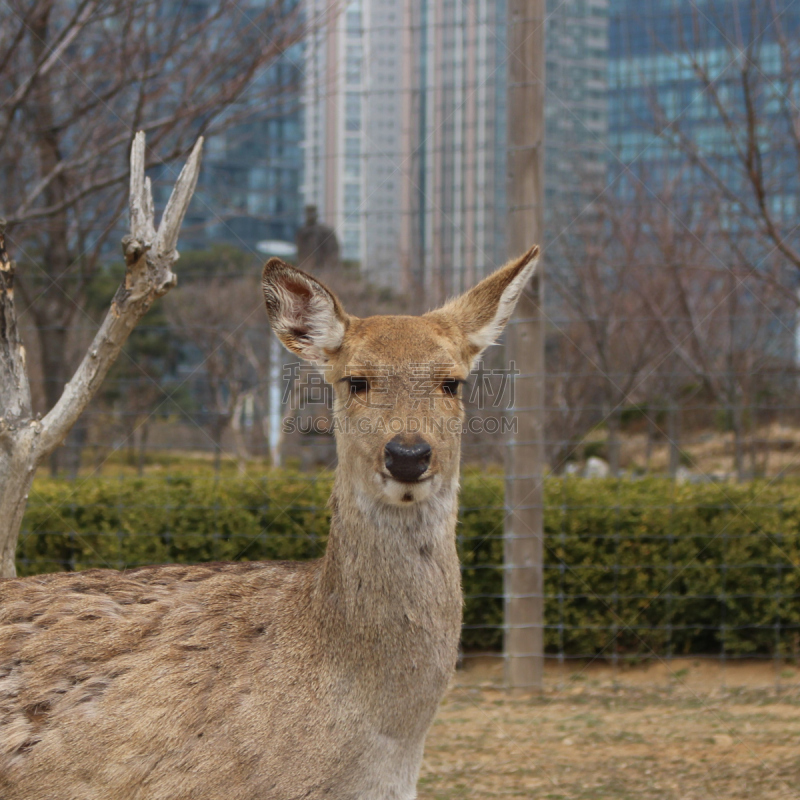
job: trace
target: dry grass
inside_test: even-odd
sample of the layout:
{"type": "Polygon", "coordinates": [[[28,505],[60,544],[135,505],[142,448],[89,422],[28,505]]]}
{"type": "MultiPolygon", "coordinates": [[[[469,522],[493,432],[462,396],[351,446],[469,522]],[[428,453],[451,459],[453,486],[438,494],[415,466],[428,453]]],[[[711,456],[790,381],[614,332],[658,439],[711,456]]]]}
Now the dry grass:
{"type": "MultiPolygon", "coordinates": [[[[768,476],[800,474],[800,430],[776,423],[763,426],[752,432],[752,437],[758,443],[754,453],[749,435],[743,445],[744,459],[747,470],[768,476]]],[[[684,431],[681,440],[681,447],[692,458],[692,471],[700,475],[718,478],[725,476],[732,477],[734,472],[734,441],[732,433],[684,431]]],[[[626,469],[646,469],[647,434],[641,433],[623,434],[621,438],[621,464],[626,469]]],[[[667,441],[663,439],[654,444],[648,469],[657,474],[663,474],[668,470],[669,448],[667,441]]],[[[589,440],[603,440],[604,434],[597,431],[589,440]]]]}
{"type": "Polygon", "coordinates": [[[665,665],[614,672],[608,666],[574,667],[571,672],[548,671],[543,694],[514,697],[498,687],[499,666],[480,662],[459,673],[429,735],[419,788],[419,800],[449,800],[453,798],[550,798],[562,800],[616,799],[703,800],[707,798],[800,799],[800,668],[768,664],[728,664],[723,673],[716,664],[688,660],[665,665]]]}

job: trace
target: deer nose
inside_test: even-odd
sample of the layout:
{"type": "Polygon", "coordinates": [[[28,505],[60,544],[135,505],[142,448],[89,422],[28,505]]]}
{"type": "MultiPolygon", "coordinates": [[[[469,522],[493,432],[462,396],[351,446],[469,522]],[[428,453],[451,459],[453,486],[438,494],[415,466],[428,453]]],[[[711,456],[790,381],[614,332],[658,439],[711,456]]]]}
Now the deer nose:
{"type": "Polygon", "coordinates": [[[427,469],[430,463],[432,448],[428,443],[421,439],[409,445],[403,443],[398,435],[385,446],[385,465],[392,477],[400,481],[407,482],[416,482],[427,469]]]}

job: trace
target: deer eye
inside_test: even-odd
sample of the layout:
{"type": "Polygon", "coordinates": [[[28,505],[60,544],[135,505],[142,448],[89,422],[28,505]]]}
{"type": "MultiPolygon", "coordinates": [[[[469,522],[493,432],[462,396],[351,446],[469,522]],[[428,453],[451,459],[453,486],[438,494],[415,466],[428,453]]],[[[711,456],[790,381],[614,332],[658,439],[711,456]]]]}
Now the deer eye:
{"type": "Polygon", "coordinates": [[[367,378],[351,376],[344,379],[344,381],[347,385],[349,394],[355,394],[359,395],[366,394],[369,389],[369,383],[367,378]]]}
{"type": "Polygon", "coordinates": [[[458,395],[459,386],[464,382],[458,379],[448,379],[442,382],[441,387],[444,394],[448,396],[455,397],[458,395]]]}

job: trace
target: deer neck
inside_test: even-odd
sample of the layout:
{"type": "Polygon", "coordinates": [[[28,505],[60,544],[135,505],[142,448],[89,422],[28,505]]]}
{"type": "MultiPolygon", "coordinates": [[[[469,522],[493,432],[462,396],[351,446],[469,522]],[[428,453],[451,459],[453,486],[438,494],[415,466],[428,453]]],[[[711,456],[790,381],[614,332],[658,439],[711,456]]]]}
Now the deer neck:
{"type": "Polygon", "coordinates": [[[328,545],[321,573],[320,598],[329,608],[333,605],[349,631],[358,632],[377,627],[402,631],[417,625],[432,633],[459,632],[461,607],[460,572],[455,543],[458,493],[457,475],[425,501],[407,508],[388,505],[371,499],[349,476],[346,469],[339,466],[331,498],[333,512],[328,545]]]}

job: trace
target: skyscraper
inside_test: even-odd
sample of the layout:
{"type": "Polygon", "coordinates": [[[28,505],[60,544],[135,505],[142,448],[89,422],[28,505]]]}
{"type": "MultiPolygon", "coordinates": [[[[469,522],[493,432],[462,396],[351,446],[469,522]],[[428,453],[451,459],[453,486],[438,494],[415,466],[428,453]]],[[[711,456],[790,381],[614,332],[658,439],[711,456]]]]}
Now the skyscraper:
{"type": "Polygon", "coordinates": [[[342,242],[344,259],[359,262],[363,274],[377,284],[417,293],[427,303],[434,303],[475,280],[504,257],[504,134],[503,6],[467,0],[411,0],[400,5],[387,0],[355,0],[333,11],[320,1],[315,7],[319,24],[306,45],[304,199],[319,206],[321,217],[335,228],[342,242]]]}
{"type": "MultiPolygon", "coordinates": [[[[430,306],[468,287],[506,259],[506,100],[507,62],[505,4],[478,0],[357,0],[333,9],[321,0],[312,0],[310,7],[315,26],[306,45],[304,202],[318,206],[322,220],[334,227],[342,241],[344,258],[359,263],[363,274],[377,284],[404,290],[419,298],[420,306],[430,306]]],[[[607,15],[608,0],[564,0],[552,3],[548,18],[547,221],[554,228],[578,213],[591,200],[593,187],[605,174],[607,15]]]]}
{"type": "Polygon", "coordinates": [[[250,97],[246,94],[237,108],[231,111],[246,120],[208,138],[200,180],[185,226],[184,238],[194,247],[203,247],[213,242],[226,242],[253,252],[263,240],[293,241],[295,232],[302,221],[301,178],[303,164],[301,147],[302,129],[300,93],[303,67],[303,43],[289,49],[257,78],[250,97]]]}
{"type": "Polygon", "coordinates": [[[608,20],[609,0],[547,0],[546,60],[545,207],[545,256],[554,254],[553,242],[573,230],[576,222],[591,214],[593,202],[606,184],[608,156],[608,20]]]}

